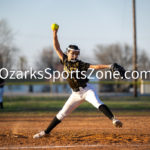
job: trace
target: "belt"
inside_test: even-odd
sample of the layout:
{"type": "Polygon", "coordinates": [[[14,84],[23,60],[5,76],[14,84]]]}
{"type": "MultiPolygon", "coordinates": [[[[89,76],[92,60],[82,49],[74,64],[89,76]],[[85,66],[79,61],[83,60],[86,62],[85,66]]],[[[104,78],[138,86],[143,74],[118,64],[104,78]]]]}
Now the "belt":
{"type": "Polygon", "coordinates": [[[83,88],[84,88],[88,85],[84,84],[86,85],[81,86],[72,90],[75,92],[76,92],[80,91],[80,87],[83,88]]]}

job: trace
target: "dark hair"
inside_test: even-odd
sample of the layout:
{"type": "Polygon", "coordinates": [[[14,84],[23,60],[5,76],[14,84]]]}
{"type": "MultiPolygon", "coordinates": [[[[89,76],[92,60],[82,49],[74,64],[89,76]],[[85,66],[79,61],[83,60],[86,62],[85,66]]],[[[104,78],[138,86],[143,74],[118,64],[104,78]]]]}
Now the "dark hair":
{"type": "Polygon", "coordinates": [[[78,46],[74,45],[70,45],[67,47],[75,50],[79,50],[78,46]]]}

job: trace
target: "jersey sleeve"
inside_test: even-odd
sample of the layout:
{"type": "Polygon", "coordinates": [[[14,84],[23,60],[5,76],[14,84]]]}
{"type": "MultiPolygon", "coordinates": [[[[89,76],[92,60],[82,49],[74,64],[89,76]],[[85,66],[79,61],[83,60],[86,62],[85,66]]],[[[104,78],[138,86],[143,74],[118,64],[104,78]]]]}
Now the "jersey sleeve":
{"type": "Polygon", "coordinates": [[[90,63],[85,63],[87,62],[80,61],[80,70],[83,71],[87,71],[90,65],[90,63]]]}
{"type": "Polygon", "coordinates": [[[64,63],[67,59],[67,54],[66,56],[63,52],[63,59],[61,60],[60,58],[60,63],[63,64],[64,64],[64,63]]]}

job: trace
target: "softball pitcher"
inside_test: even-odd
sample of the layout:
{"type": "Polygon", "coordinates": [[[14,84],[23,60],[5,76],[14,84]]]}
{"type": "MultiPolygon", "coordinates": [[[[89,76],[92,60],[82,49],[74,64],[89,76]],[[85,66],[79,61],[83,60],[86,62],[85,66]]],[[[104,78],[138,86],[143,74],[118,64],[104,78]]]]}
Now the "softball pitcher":
{"type": "Polygon", "coordinates": [[[66,102],[63,107],[54,118],[47,128],[43,131],[34,135],[33,138],[39,138],[48,135],[52,130],[54,128],[67,116],[74,110],[82,103],[86,101],[90,103],[96,108],[105,114],[112,122],[114,126],[118,127],[122,127],[122,122],[116,119],[108,107],[99,99],[98,95],[94,89],[89,83],[88,85],[88,78],[84,76],[83,72],[88,72],[86,71],[90,68],[95,69],[109,69],[116,70],[120,71],[120,75],[124,76],[124,68],[119,65],[115,64],[111,65],[94,65],[87,63],[84,62],[78,59],[78,57],[80,53],[80,49],[75,45],[69,45],[67,48],[67,52],[65,55],[62,51],[59,44],[57,34],[58,28],[54,28],[56,29],[53,29],[53,44],[54,48],[60,59],[64,67],[64,69],[69,75],[67,79],[70,86],[72,90],[72,93],[66,102]],[[75,71],[76,71],[78,70],[78,78],[75,71]]]}

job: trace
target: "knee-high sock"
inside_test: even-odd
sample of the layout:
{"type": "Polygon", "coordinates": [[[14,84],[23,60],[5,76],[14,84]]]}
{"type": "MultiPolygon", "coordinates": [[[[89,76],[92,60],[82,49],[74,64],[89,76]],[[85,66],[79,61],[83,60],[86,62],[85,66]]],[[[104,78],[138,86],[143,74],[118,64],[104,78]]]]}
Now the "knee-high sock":
{"type": "Polygon", "coordinates": [[[99,110],[103,112],[108,118],[112,120],[114,117],[114,116],[108,107],[104,104],[103,104],[99,106],[99,110]]]}
{"type": "Polygon", "coordinates": [[[52,129],[57,126],[57,123],[58,125],[61,121],[57,119],[56,115],[54,118],[45,131],[46,134],[49,134],[52,129]]]}

